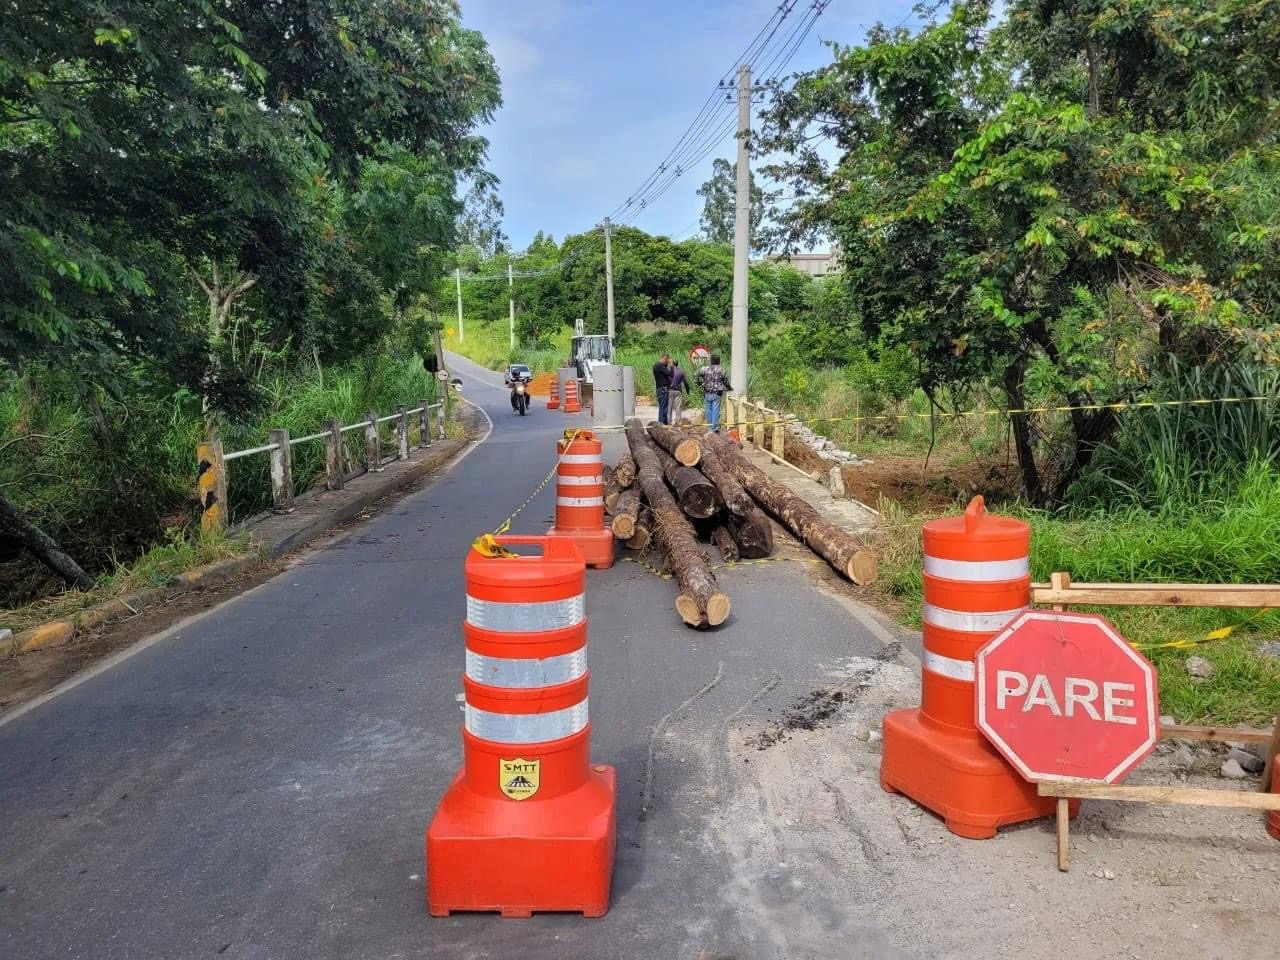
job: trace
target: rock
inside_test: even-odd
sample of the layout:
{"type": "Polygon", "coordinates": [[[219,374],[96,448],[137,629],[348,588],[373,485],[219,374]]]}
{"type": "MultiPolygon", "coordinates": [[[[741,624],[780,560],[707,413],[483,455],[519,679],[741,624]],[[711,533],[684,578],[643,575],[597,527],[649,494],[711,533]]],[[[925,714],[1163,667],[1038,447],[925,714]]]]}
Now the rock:
{"type": "Polygon", "coordinates": [[[1116,874],[1111,870],[1107,869],[1102,872],[1102,874],[1104,879],[1109,880],[1116,880],[1116,874]]]}
{"type": "Polygon", "coordinates": [[[1280,641],[1268,641],[1259,644],[1257,648],[1258,655],[1269,658],[1276,659],[1280,659],[1280,641]]]}
{"type": "Polygon", "coordinates": [[[1159,719],[1160,725],[1163,727],[1176,725],[1176,719],[1171,715],[1161,715],[1159,719]]]}
{"type": "Polygon", "coordinates": [[[1247,775],[1245,771],[1236,759],[1229,759],[1223,763],[1219,774],[1224,778],[1234,780],[1243,780],[1247,775]]]}
{"type": "Polygon", "coordinates": [[[1196,656],[1186,658],[1185,665],[1188,674],[1195,680],[1206,680],[1212,678],[1216,672],[1216,666],[1204,657],[1196,656]]]}
{"type": "Polygon", "coordinates": [[[1177,744],[1170,756],[1169,761],[1171,767],[1176,770],[1187,771],[1193,768],[1196,762],[1195,752],[1185,742],[1177,744]]]}
{"type": "Polygon", "coordinates": [[[1238,764],[1241,769],[1250,773],[1261,773],[1265,765],[1264,761],[1254,753],[1244,748],[1232,746],[1228,755],[1229,761],[1233,761],[1238,764]]]}
{"type": "Polygon", "coordinates": [[[842,469],[840,466],[834,466],[830,469],[829,476],[829,484],[831,496],[838,499],[843,499],[847,496],[844,483],[842,469]]]}

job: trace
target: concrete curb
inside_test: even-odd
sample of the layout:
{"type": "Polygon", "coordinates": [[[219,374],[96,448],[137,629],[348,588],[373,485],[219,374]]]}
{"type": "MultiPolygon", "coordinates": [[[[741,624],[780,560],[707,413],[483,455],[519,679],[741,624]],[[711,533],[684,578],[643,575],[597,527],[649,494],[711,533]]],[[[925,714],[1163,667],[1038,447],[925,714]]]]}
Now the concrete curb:
{"type": "MultiPolygon", "coordinates": [[[[388,475],[364,473],[356,480],[375,479],[366,489],[353,489],[354,483],[346,488],[342,500],[328,507],[324,504],[301,524],[293,524],[278,536],[257,535],[278,518],[270,517],[250,530],[252,552],[201,566],[177,575],[164,585],[147,588],[78,611],[74,616],[48,621],[11,636],[8,644],[10,657],[70,641],[78,631],[134,616],[145,606],[214,585],[251,570],[309,543],[330,529],[354,518],[375,502],[402,489],[450,461],[471,444],[469,440],[444,439],[433,442],[423,459],[399,462],[400,469],[388,475]]],[[[472,411],[467,420],[475,420],[472,411]]]]}

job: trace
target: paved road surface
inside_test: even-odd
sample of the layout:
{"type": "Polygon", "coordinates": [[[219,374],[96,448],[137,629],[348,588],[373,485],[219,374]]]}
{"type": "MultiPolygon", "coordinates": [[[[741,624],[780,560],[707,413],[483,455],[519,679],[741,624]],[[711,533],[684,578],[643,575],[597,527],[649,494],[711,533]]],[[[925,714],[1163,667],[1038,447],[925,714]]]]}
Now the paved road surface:
{"type": "MultiPolygon", "coordinates": [[[[114,960],[290,958],[655,958],[784,956],[759,935],[764,919],[741,911],[718,895],[731,867],[708,826],[718,814],[711,766],[724,722],[776,673],[782,682],[735,721],[748,726],[812,688],[842,656],[875,654],[879,644],[837,604],[806,585],[796,564],[734,569],[726,578],[736,617],[717,633],[697,634],[682,627],[671,608],[672,588],[630,562],[588,575],[593,755],[618,767],[619,839],[611,912],[601,920],[552,915],[522,921],[479,915],[430,920],[424,910],[422,834],[443,788],[460,764],[459,709],[463,558],[470,542],[521,502],[554,462],[554,437],[575,419],[539,408],[523,420],[513,415],[495,377],[459,360],[469,394],[494,420],[493,434],[441,478],[255,589],[164,636],[127,659],[0,727],[0,958],[114,960]],[[723,662],[723,680],[669,724],[676,737],[653,743],[653,798],[645,820],[638,817],[653,726],[714,676],[723,662]]],[[[831,958],[891,955],[870,917],[862,934],[849,939],[847,919],[832,918],[831,958]]],[[[553,487],[537,499],[515,524],[516,532],[541,532],[553,511],[553,487]]]]}

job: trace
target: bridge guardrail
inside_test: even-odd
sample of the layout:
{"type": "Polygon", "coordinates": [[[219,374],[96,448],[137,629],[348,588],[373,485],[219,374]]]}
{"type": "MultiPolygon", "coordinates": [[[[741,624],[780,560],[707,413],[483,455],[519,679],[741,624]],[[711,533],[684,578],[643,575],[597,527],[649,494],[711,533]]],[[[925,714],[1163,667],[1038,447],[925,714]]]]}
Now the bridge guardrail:
{"type": "Polygon", "coordinates": [[[286,428],[269,429],[266,444],[224,453],[221,440],[213,439],[198,442],[196,451],[198,467],[197,488],[201,511],[201,527],[207,531],[223,531],[228,524],[227,501],[227,464],[235,460],[269,453],[272,509],[278,513],[293,510],[292,450],[297,445],[319,441],[325,443],[325,487],[330,490],[342,490],[350,475],[343,434],[363,429],[365,444],[365,471],[380,471],[386,462],[408,459],[412,449],[431,446],[434,434],[437,439],[445,439],[446,399],[433,403],[423,400],[411,409],[404,404],[397,405],[395,413],[382,416],[371,410],[360,420],[344,425],[337,419],[326,420],[322,431],[294,438],[286,428]],[[395,454],[387,459],[382,456],[381,426],[395,421],[395,454]],[[411,434],[416,419],[418,443],[413,445],[411,434]]]}

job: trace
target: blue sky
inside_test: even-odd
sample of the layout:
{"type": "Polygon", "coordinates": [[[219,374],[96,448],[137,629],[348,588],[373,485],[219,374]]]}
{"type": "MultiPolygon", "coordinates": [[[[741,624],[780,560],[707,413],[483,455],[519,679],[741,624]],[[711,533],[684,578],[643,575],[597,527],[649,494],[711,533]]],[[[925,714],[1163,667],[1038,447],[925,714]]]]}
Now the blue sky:
{"type": "MultiPolygon", "coordinates": [[[[540,228],[558,238],[590,228],[636,190],[680,137],[724,73],[773,14],[779,0],[604,2],[560,0],[462,0],[464,23],[485,34],[502,75],[504,105],[485,132],[491,142],[489,168],[499,176],[506,211],[504,227],[516,249],[523,248],[540,228]]],[[[831,61],[822,40],[855,43],[875,21],[897,23],[910,13],[911,0],[832,0],[791,62],[789,70],[809,69],[831,61]]],[[[732,157],[734,143],[731,137],[642,212],[635,225],[647,231],[681,237],[696,229],[702,203],[694,191],[709,175],[714,156],[732,157]]],[[[782,30],[797,20],[810,0],[800,0],[782,30]]]]}

